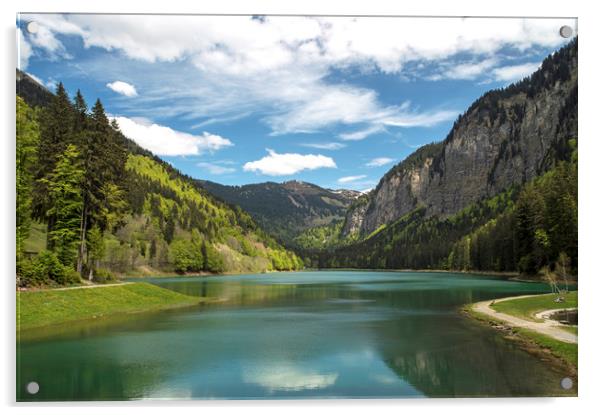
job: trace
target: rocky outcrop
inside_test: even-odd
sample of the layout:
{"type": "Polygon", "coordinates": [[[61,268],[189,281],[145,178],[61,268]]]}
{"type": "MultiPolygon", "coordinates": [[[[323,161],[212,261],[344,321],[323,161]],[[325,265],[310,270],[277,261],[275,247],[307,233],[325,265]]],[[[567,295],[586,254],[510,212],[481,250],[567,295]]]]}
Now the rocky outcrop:
{"type": "Polygon", "coordinates": [[[347,213],[346,225],[342,232],[346,235],[359,231],[361,235],[368,235],[383,224],[388,224],[419,206],[424,206],[428,215],[450,215],[481,199],[495,195],[513,185],[529,181],[553,165],[554,161],[566,157],[568,153],[568,140],[577,137],[577,43],[575,41],[544,60],[540,69],[528,78],[504,89],[489,92],[477,100],[456,122],[444,142],[424,146],[388,172],[370,194],[367,203],[353,205],[347,213]]]}
{"type": "Polygon", "coordinates": [[[361,230],[368,206],[369,198],[367,195],[363,195],[352,205],[350,207],[347,213],[342,229],[342,234],[347,236],[354,235],[359,235],[361,230]]]}

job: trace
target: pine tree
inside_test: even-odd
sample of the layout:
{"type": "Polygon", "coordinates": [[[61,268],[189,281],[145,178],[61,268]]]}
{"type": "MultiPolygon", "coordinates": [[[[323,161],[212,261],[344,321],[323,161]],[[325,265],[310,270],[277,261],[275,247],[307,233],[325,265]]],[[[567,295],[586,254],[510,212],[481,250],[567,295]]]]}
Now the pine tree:
{"type": "Polygon", "coordinates": [[[79,89],[78,89],[75,96],[73,105],[74,111],[74,124],[73,129],[75,133],[79,133],[83,131],[87,128],[88,118],[88,108],[84,98],[79,89]]]}
{"type": "Polygon", "coordinates": [[[23,251],[23,245],[28,236],[31,222],[32,206],[32,191],[34,171],[37,165],[37,149],[39,142],[39,128],[34,111],[18,96],[16,102],[16,213],[17,261],[18,263],[23,251]]]}
{"type": "Polygon", "coordinates": [[[86,116],[86,105],[81,94],[77,94],[75,106],[83,123],[81,131],[84,175],[83,186],[83,206],[80,224],[80,238],[77,271],[82,273],[84,265],[88,258],[86,250],[87,232],[94,226],[98,227],[101,233],[117,224],[127,207],[124,193],[120,186],[123,182],[125,169],[126,155],[124,143],[120,134],[113,129],[106,115],[101,101],[97,100],[91,112],[90,116],[86,116]]]}
{"type": "Polygon", "coordinates": [[[48,198],[51,206],[47,214],[55,219],[54,225],[49,234],[49,238],[52,242],[52,246],[60,261],[65,265],[72,265],[76,256],[81,213],[83,206],[81,187],[84,172],[80,165],[79,154],[76,147],[70,143],[59,159],[55,168],[47,178],[42,179],[48,190],[48,198]]]}
{"type": "MultiPolygon", "coordinates": [[[[35,186],[33,194],[32,211],[34,218],[47,221],[49,236],[54,226],[55,217],[47,213],[51,207],[48,196],[47,180],[55,168],[58,160],[63,154],[67,146],[74,142],[73,127],[74,111],[66,91],[62,83],[59,83],[51,103],[41,114],[40,131],[40,141],[39,145],[35,186]]],[[[48,237],[47,248],[52,249],[52,240],[48,237]]]]}
{"type": "Polygon", "coordinates": [[[156,239],[152,239],[151,244],[149,250],[149,259],[154,259],[156,255],[157,251],[157,246],[156,239]]]}

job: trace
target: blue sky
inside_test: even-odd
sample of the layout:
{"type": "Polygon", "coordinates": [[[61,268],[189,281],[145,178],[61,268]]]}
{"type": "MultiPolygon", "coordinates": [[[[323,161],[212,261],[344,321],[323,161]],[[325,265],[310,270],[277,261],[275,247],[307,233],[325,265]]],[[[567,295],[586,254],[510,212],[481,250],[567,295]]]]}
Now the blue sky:
{"type": "Polygon", "coordinates": [[[17,23],[20,67],[51,89],[61,80],[72,95],[79,87],[90,105],[100,97],[108,113],[117,119],[124,134],[193,177],[236,185],[268,181],[304,180],[329,188],[370,189],[386,171],[421,145],[444,139],[457,116],[485,91],[504,86],[535,71],[544,57],[568,42],[557,34],[561,25],[577,26],[573,19],[492,19],[264,17],[202,16],[35,15],[24,14],[17,23]],[[34,21],[33,34],[26,29],[26,23],[34,21]]]}

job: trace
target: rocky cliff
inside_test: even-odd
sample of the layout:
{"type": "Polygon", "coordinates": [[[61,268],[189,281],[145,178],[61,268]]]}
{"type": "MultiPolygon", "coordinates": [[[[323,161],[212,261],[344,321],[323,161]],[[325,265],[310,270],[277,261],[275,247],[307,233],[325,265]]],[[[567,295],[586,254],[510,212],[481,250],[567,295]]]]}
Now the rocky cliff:
{"type": "Polygon", "coordinates": [[[382,225],[388,224],[419,206],[424,206],[428,215],[450,215],[481,199],[492,196],[515,184],[521,184],[535,177],[551,167],[555,161],[568,157],[568,139],[577,137],[577,41],[575,40],[544,60],[540,68],[528,78],[503,89],[490,91],[477,100],[456,122],[445,140],[422,147],[388,172],[369,195],[365,203],[353,205],[348,211],[342,232],[345,236],[358,232],[362,235],[368,235],[382,225]]]}

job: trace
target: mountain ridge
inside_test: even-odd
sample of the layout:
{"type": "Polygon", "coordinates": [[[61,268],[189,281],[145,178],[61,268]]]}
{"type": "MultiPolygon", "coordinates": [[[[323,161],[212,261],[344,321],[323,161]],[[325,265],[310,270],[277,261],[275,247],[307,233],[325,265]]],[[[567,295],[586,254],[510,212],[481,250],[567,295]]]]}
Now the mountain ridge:
{"type": "Polygon", "coordinates": [[[345,236],[357,234],[364,236],[369,235],[381,226],[389,224],[420,206],[425,206],[427,216],[437,215],[448,216],[481,199],[493,196],[513,185],[526,183],[550,168],[556,159],[566,159],[569,153],[567,141],[577,135],[577,39],[545,59],[540,68],[530,76],[503,89],[489,91],[477,100],[457,119],[445,140],[423,146],[387,172],[363,202],[348,211],[342,231],[345,236]]]}
{"type": "Polygon", "coordinates": [[[270,181],[266,182],[236,186],[229,186],[205,180],[196,180],[199,186],[216,197],[226,202],[238,205],[250,214],[264,230],[282,242],[294,246],[293,238],[306,229],[317,226],[330,224],[343,219],[348,207],[362,193],[351,190],[343,189],[332,190],[323,188],[315,184],[296,180],[291,180],[280,183],[270,181]]]}

